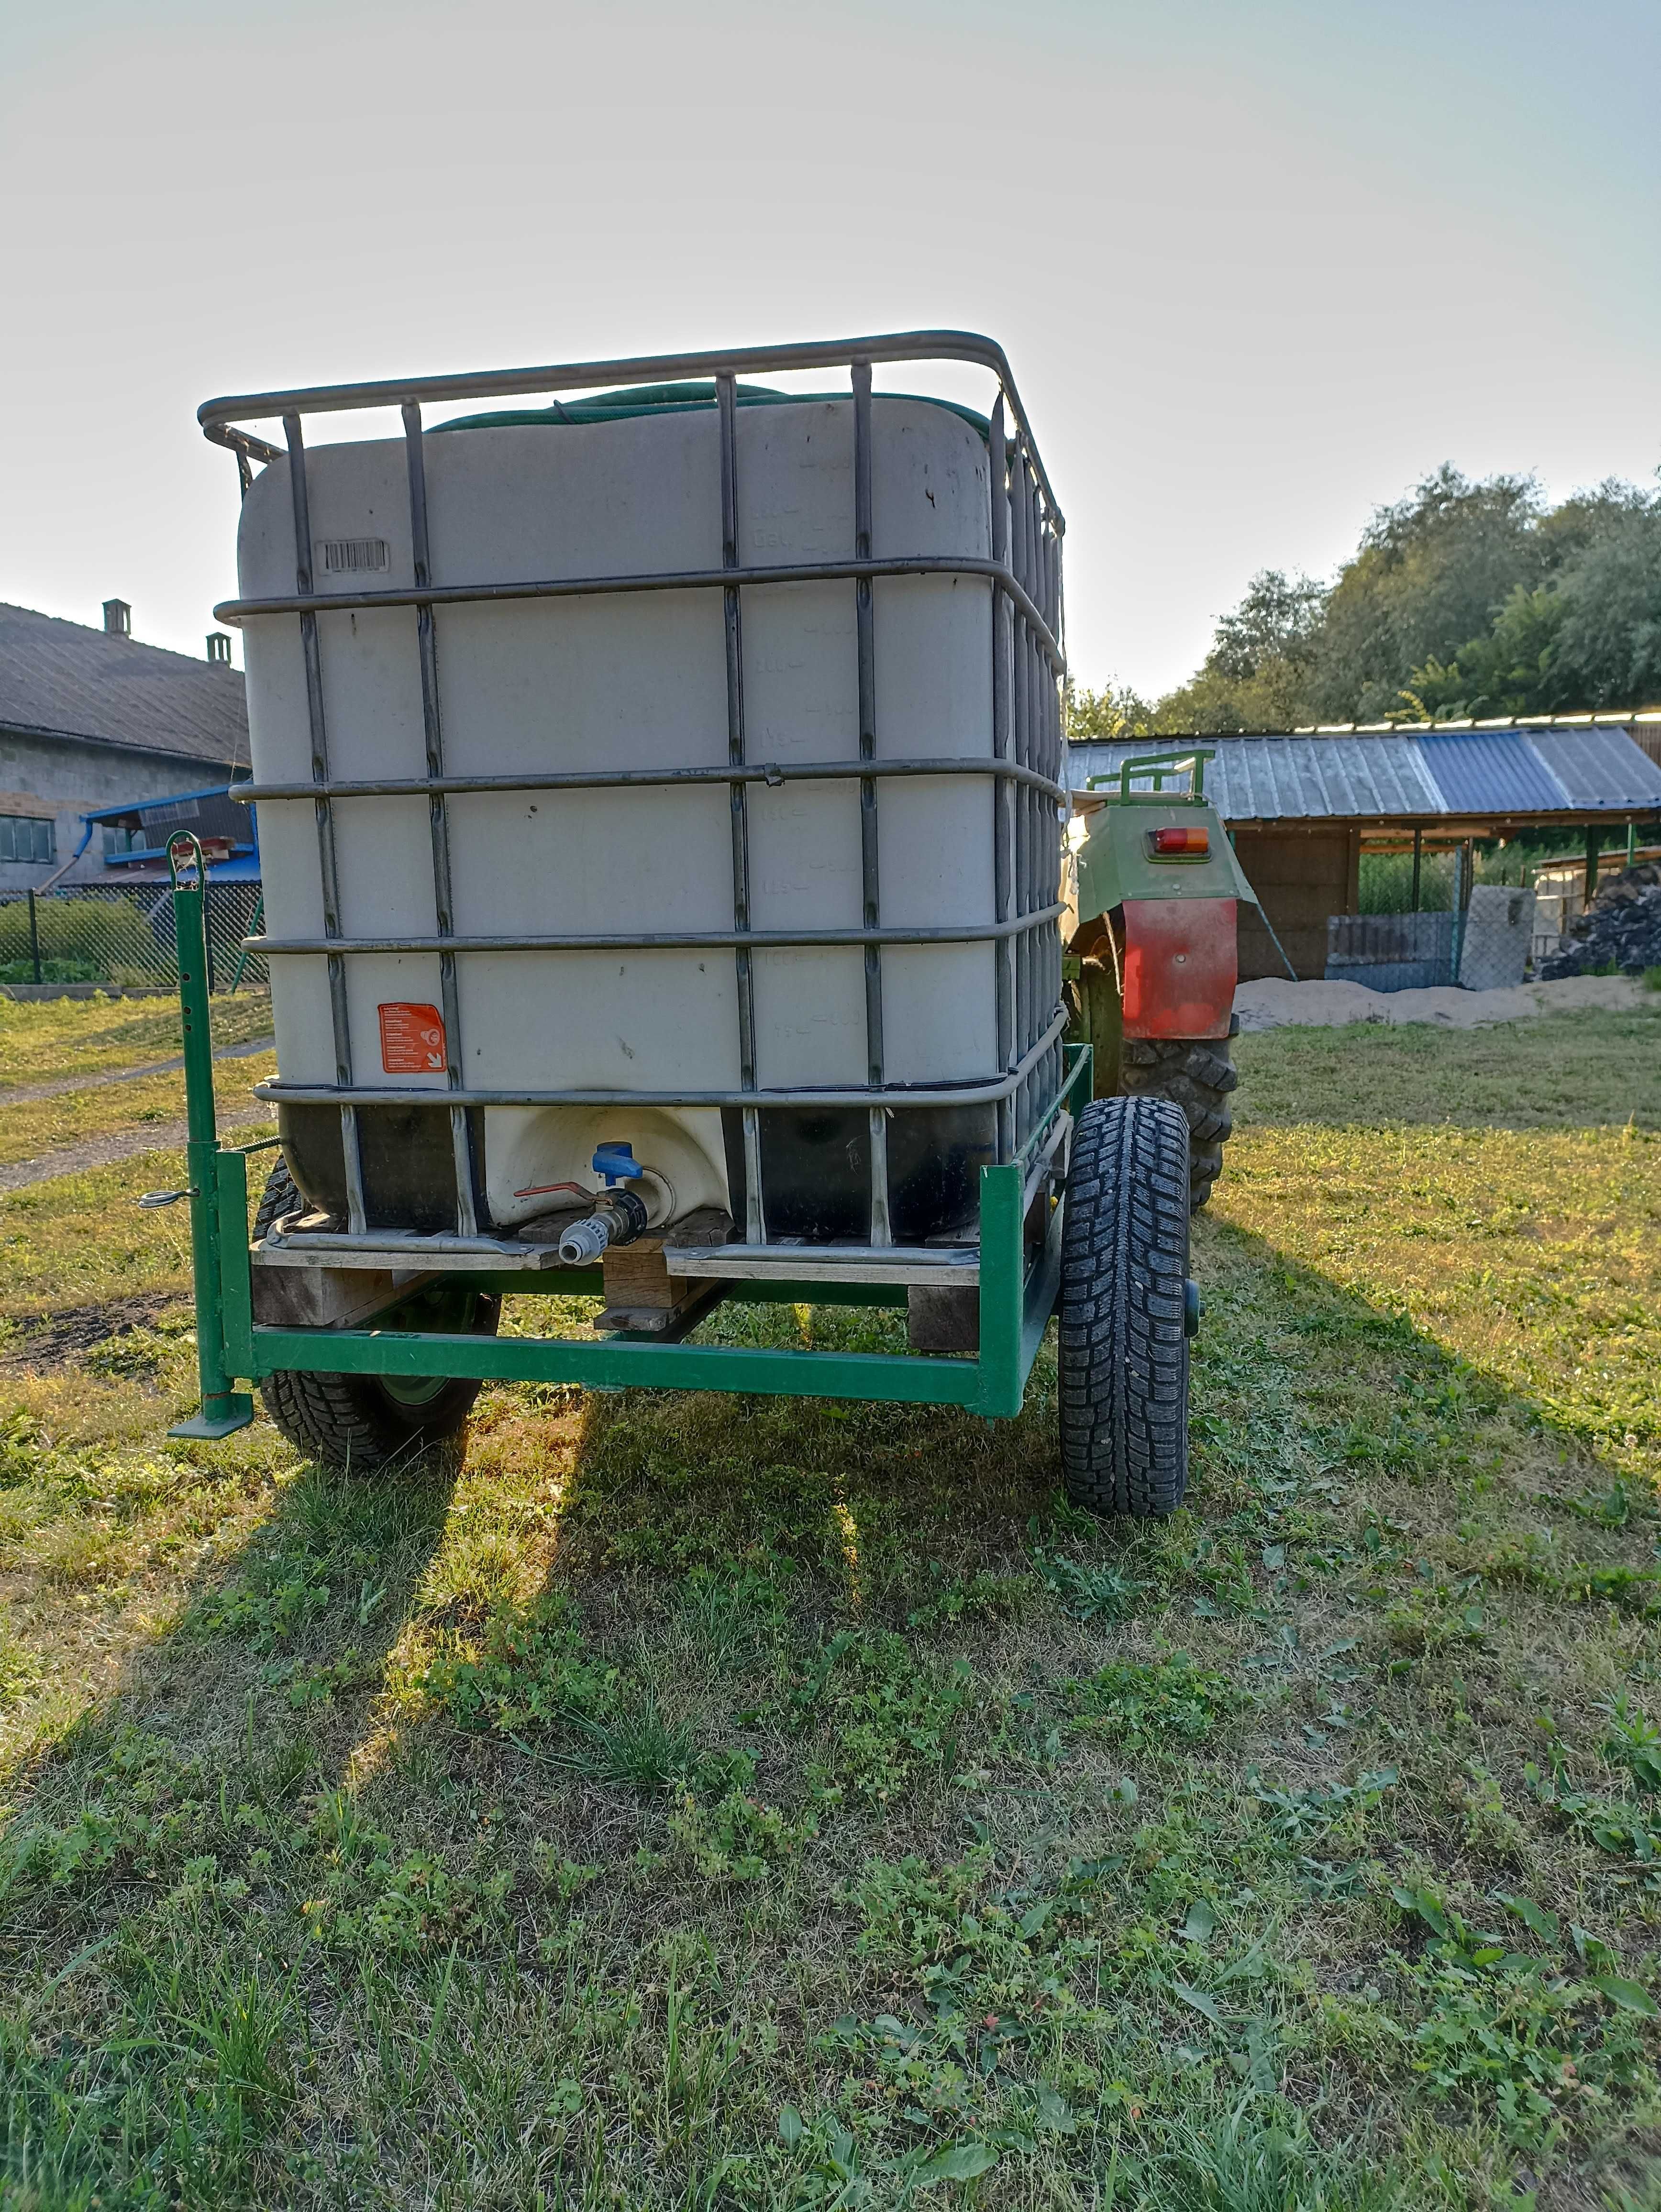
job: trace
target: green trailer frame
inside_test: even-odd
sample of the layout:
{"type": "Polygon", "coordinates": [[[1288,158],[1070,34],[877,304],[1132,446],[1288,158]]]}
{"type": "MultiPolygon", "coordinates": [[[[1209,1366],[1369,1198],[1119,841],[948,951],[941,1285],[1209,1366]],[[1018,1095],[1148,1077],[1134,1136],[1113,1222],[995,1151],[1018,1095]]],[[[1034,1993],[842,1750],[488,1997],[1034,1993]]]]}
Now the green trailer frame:
{"type": "MultiPolygon", "coordinates": [[[[252,1421],[252,1397],[235,1385],[293,1370],[709,1390],[950,1405],[995,1419],[1013,1419],[1058,1295],[1065,1191],[1027,1182],[1058,1117],[1091,1097],[1091,1051],[1084,1044],[1068,1047],[1063,1079],[1019,1152],[1008,1162],[981,1167],[978,1349],[975,1356],[753,1349],[618,1336],[601,1342],[553,1336],[493,1338],[399,1329],[395,1310],[383,1325],[366,1328],[265,1327],[253,1320],[247,1159],[277,1145],[275,1138],[242,1147],[220,1144],[215,1105],[200,846],[183,836],[170,848],[188,1117],[188,1185],[183,1191],[152,1194],[152,1202],[187,1197],[191,1213],[201,1409],[168,1433],[189,1439],[220,1439],[252,1421]]],[[[745,1302],[904,1306],[904,1285],[739,1279],[727,1295],[745,1302]]],[[[486,1268],[445,1273],[446,1288],[539,1296],[600,1295],[601,1270],[563,1267],[536,1274],[486,1268]]]]}

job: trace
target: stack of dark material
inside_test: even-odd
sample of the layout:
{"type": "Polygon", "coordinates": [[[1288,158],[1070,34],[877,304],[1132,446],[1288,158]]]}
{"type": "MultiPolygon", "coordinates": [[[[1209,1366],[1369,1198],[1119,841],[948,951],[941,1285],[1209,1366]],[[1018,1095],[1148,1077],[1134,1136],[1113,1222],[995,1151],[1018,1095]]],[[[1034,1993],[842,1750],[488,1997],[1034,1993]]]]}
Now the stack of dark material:
{"type": "Polygon", "coordinates": [[[1570,926],[1569,941],[1561,951],[1542,961],[1537,974],[1543,980],[1614,970],[1629,975],[1641,975],[1648,968],[1661,967],[1661,864],[1651,862],[1630,867],[1601,885],[1592,906],[1570,926]]]}

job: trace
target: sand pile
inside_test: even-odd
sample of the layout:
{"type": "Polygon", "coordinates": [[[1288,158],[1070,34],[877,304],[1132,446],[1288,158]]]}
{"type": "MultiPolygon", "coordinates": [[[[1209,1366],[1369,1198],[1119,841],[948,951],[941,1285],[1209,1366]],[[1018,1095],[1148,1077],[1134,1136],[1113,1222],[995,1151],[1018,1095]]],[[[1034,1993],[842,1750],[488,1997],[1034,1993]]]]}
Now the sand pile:
{"type": "Polygon", "coordinates": [[[1628,1009],[1658,1001],[1640,982],[1624,976],[1579,975],[1505,988],[1471,991],[1451,986],[1380,994],[1351,981],[1263,979],[1239,985],[1233,1003],[1244,1032],[1281,1026],[1339,1026],[1352,1023],[1421,1024],[1463,1029],[1581,1008],[1628,1009]]]}

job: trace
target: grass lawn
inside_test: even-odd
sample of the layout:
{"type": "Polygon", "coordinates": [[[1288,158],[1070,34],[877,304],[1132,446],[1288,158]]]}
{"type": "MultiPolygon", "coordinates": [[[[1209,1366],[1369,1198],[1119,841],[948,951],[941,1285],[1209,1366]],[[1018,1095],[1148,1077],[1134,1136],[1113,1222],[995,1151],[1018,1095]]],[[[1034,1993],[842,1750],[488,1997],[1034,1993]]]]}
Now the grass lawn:
{"type": "MultiPolygon", "coordinates": [[[[1059,1496],[1048,1356],[1019,1423],[995,1427],[936,1409],[496,1386],[481,1397],[465,1460],[351,1483],[300,1464],[265,1422],[214,1449],[163,1440],[193,1391],[186,1220],[129,1203],[179,1164],[157,1154],[0,1198],[0,2205],[23,2207],[1100,2208],[1194,2212],[1363,2212],[1497,2204],[1656,2212],[1661,2181],[1661,1008],[1471,1031],[1276,1032],[1241,1039],[1241,1127],[1196,1247],[1207,1313],[1195,1369],[1195,1469],[1188,1507],[1165,1524],[1095,1524],[1059,1496]]],[[[1,1081],[117,1064],[113,1009],[0,1008],[1,1081]]],[[[885,1343],[891,1316],[726,1306],[710,1331],[765,1341],[885,1343]]],[[[152,1104],[137,1085],[99,1094],[110,1129],[152,1104]]],[[[119,1046],[134,1060],[167,1054],[161,1025],[119,1046]]],[[[232,1062],[226,1102],[261,1069],[232,1062]]]]}
{"type": "MultiPolygon", "coordinates": [[[[170,994],[139,999],[95,998],[84,1000],[15,1001],[0,998],[0,1098],[6,1089],[70,1075],[119,1070],[176,1058],[181,1050],[177,998],[170,994]]],[[[252,991],[213,1000],[212,1025],[216,1047],[238,1044],[271,1033],[271,1000],[265,992],[252,991]]]]}

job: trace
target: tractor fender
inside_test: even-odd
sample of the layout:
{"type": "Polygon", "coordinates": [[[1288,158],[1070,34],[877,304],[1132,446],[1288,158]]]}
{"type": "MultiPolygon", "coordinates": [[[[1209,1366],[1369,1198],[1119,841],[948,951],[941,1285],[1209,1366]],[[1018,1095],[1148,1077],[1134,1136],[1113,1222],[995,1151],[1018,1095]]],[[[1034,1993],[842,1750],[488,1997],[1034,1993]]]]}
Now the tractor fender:
{"type": "Polygon", "coordinates": [[[1123,1032],[1125,1037],[1143,1039],[1227,1037],[1238,975],[1236,898],[1183,898],[1123,900],[1123,1032]]]}

